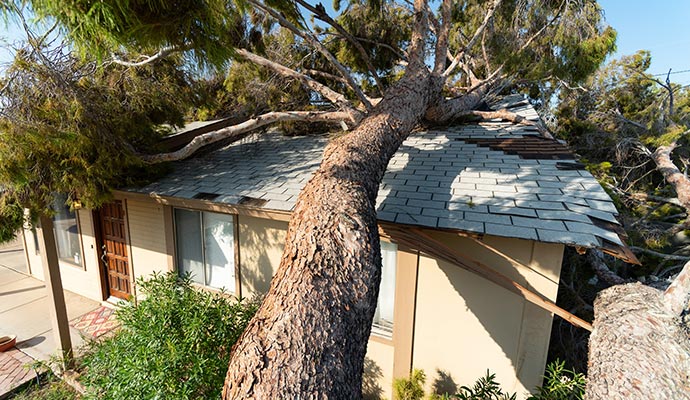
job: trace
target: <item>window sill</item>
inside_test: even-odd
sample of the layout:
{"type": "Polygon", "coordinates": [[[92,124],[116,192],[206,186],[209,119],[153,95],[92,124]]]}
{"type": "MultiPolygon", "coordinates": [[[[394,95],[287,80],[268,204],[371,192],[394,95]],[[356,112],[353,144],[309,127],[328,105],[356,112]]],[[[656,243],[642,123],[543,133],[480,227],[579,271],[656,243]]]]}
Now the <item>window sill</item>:
{"type": "Polygon", "coordinates": [[[81,264],[77,264],[72,261],[69,261],[65,259],[59,259],[59,264],[61,267],[65,265],[71,268],[78,269],[84,271],[86,270],[85,266],[81,264]]]}
{"type": "Polygon", "coordinates": [[[388,332],[374,326],[373,325],[369,339],[380,343],[389,345],[393,345],[393,336],[392,332],[388,332]]]}

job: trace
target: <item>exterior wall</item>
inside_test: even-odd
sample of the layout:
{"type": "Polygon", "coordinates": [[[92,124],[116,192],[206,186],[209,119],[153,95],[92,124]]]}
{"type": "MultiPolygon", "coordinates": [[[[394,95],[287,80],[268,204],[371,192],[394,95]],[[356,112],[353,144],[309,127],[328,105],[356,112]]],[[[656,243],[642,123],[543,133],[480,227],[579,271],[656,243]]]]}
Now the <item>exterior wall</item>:
{"type": "Polygon", "coordinates": [[[238,219],[239,233],[239,250],[241,290],[240,294],[245,297],[250,297],[268,292],[271,278],[276,272],[280,262],[284,246],[288,223],[286,222],[239,215],[238,219]]]}
{"type": "MultiPolygon", "coordinates": [[[[427,374],[427,394],[435,387],[451,388],[472,383],[490,368],[504,388],[522,395],[540,384],[547,353],[552,320],[551,314],[487,280],[456,266],[422,255],[411,249],[398,248],[393,336],[389,338],[374,336],[369,341],[365,364],[364,386],[366,398],[392,398],[392,379],[406,376],[412,367],[423,369],[427,374]]],[[[245,297],[265,293],[280,262],[287,230],[287,221],[239,213],[202,203],[163,204],[158,200],[120,195],[126,210],[131,263],[134,277],[146,276],[156,271],[175,270],[175,255],[172,206],[234,213],[237,222],[236,241],[240,294],[245,297]]],[[[520,262],[514,264],[500,255],[456,234],[435,232],[433,236],[464,255],[493,269],[555,302],[564,246],[523,240],[484,236],[483,242],[520,262]]],[[[78,210],[85,268],[81,268],[61,262],[62,283],[66,289],[96,300],[103,300],[92,213],[86,210],[78,210]]],[[[25,230],[26,248],[33,275],[42,280],[41,259],[33,247],[31,231],[25,230]]]]}
{"type": "Polygon", "coordinates": [[[172,232],[172,226],[168,226],[165,217],[168,207],[152,201],[141,201],[127,198],[125,205],[125,209],[129,231],[130,263],[133,274],[135,280],[141,277],[145,277],[157,272],[165,272],[173,269],[172,253],[168,251],[168,241],[173,240],[171,235],[165,235],[168,231],[172,232]]]}
{"type": "MultiPolygon", "coordinates": [[[[490,369],[505,389],[522,396],[541,383],[548,348],[552,319],[550,314],[516,295],[462,268],[425,256],[420,256],[414,335],[413,366],[425,370],[429,393],[436,387],[450,388],[471,384],[490,369]]],[[[436,237],[473,259],[491,267],[522,285],[554,301],[557,293],[559,272],[562,259],[563,246],[522,240],[486,236],[483,241],[527,266],[513,265],[503,257],[480,246],[471,240],[450,234],[436,233],[436,237]]]]}
{"type": "MultiPolygon", "coordinates": [[[[92,214],[90,210],[79,209],[77,213],[78,218],[82,252],[82,266],[63,261],[59,262],[63,287],[67,290],[97,301],[103,300],[102,287],[99,269],[97,246],[95,240],[92,214]]],[[[40,252],[36,249],[31,230],[24,230],[27,259],[31,274],[38,279],[44,280],[42,261],[40,252]]],[[[41,228],[36,228],[40,243],[41,237],[41,228]]]]}

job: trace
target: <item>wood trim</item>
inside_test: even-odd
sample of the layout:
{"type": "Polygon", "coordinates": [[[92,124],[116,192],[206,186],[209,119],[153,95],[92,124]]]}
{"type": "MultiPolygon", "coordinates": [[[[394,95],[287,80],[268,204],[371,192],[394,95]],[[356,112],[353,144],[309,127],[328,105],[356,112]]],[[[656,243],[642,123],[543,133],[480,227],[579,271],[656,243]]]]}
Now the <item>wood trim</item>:
{"type": "Polygon", "coordinates": [[[176,271],[176,250],[175,241],[174,220],[173,207],[166,205],[162,205],[163,209],[164,231],[165,238],[166,256],[168,268],[168,271],[176,271]]]}
{"type": "Polygon", "coordinates": [[[288,211],[267,210],[238,205],[222,204],[206,200],[194,199],[185,199],[149,194],[121,191],[114,191],[116,197],[124,199],[129,198],[142,201],[152,201],[164,205],[181,208],[203,211],[208,211],[220,213],[250,216],[259,218],[289,222],[291,218],[292,213],[288,211]]]}
{"type": "Polygon", "coordinates": [[[235,281],[235,294],[238,299],[242,297],[242,287],[240,261],[241,261],[240,252],[241,251],[239,237],[239,215],[234,214],[233,217],[233,221],[234,225],[233,230],[234,235],[233,239],[234,243],[234,253],[235,281]]]}
{"type": "Polygon", "coordinates": [[[412,369],[413,353],[414,329],[418,269],[419,267],[419,257],[418,252],[404,251],[399,248],[397,254],[396,285],[394,319],[394,328],[393,339],[394,353],[393,378],[407,378],[412,369]]]}
{"type": "Polygon", "coordinates": [[[94,243],[96,247],[95,251],[96,261],[96,265],[98,269],[101,287],[102,302],[108,299],[109,295],[106,266],[102,264],[101,256],[102,254],[102,248],[104,244],[103,240],[100,214],[98,210],[92,210],[92,217],[94,233],[94,243]]]}
{"type": "Polygon", "coordinates": [[[26,227],[22,227],[21,231],[23,250],[24,257],[25,259],[25,263],[27,267],[27,271],[28,275],[33,276],[31,270],[32,272],[32,269],[27,245],[26,234],[26,227]]]}
{"type": "Polygon", "coordinates": [[[126,245],[128,249],[128,265],[130,282],[130,286],[132,290],[131,296],[137,297],[136,278],[135,279],[133,250],[131,242],[130,228],[129,223],[129,215],[128,210],[127,199],[122,199],[121,204],[124,215],[125,233],[125,237],[126,245]]]}

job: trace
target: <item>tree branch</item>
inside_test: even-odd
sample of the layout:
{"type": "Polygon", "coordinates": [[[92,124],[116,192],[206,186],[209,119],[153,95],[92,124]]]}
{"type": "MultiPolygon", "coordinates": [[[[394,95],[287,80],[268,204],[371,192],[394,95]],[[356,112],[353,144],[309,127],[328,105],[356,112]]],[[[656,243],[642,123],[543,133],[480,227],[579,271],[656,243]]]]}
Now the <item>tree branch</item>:
{"type": "Polygon", "coordinates": [[[348,86],[352,89],[368,111],[372,106],[366,95],[365,96],[360,87],[356,83],[350,73],[320,41],[312,35],[294,25],[278,12],[257,0],[248,0],[249,3],[269,14],[274,18],[284,27],[303,39],[324,56],[338,71],[344,79],[348,82],[348,86]]]}
{"type": "Polygon", "coordinates": [[[688,299],[690,295],[690,262],[687,262],[681,272],[676,277],[665,291],[663,295],[664,297],[664,303],[667,309],[672,315],[679,316],[684,310],[688,308],[688,299]]]}
{"type": "Polygon", "coordinates": [[[640,252],[649,254],[653,256],[669,260],[687,261],[690,260],[690,256],[685,256],[670,254],[666,254],[658,252],[645,248],[634,246],[629,247],[633,252],[640,253],[640,252]]]}
{"type": "Polygon", "coordinates": [[[287,121],[332,122],[337,123],[349,119],[349,114],[345,112],[294,111],[289,112],[271,112],[255,117],[236,125],[220,129],[216,131],[200,135],[196,137],[188,144],[184,147],[174,152],[151,155],[141,154],[137,154],[143,161],[149,164],[155,164],[165,162],[181,160],[187,158],[200,148],[209,144],[222,140],[235,137],[239,139],[243,134],[269,124],[287,121]]]}
{"type": "Polygon", "coordinates": [[[444,70],[447,59],[448,51],[449,34],[451,22],[451,12],[452,0],[443,0],[441,8],[441,16],[442,18],[441,25],[437,34],[437,40],[435,50],[435,59],[433,73],[435,75],[441,75],[444,70]]]}
{"type": "Polygon", "coordinates": [[[327,13],[325,9],[320,3],[315,7],[303,0],[295,0],[301,5],[314,14],[316,18],[325,22],[332,26],[337,31],[349,42],[356,48],[365,63],[377,86],[378,92],[382,97],[383,93],[384,87],[374,67],[368,54],[361,44],[356,39],[331,17],[327,13]]]}
{"type": "Polygon", "coordinates": [[[474,44],[483,33],[483,32],[495,13],[495,12],[502,2],[502,0],[494,0],[493,4],[490,5],[488,10],[482,23],[477,29],[472,37],[467,44],[455,57],[451,63],[451,65],[446,69],[442,75],[444,77],[448,77],[454,70],[458,65],[464,56],[474,45],[474,44]]]}
{"type": "Polygon", "coordinates": [[[271,69],[281,75],[299,80],[302,84],[320,94],[346,112],[350,115],[350,119],[353,123],[357,123],[362,117],[361,113],[349,102],[345,96],[316,81],[308,76],[300,73],[275,62],[255,54],[245,49],[236,49],[237,54],[248,61],[271,69]]]}
{"type": "Polygon", "coordinates": [[[661,173],[667,182],[674,187],[679,201],[686,211],[690,212],[690,181],[678,168],[671,159],[671,153],[677,146],[676,142],[674,142],[669,145],[658,147],[651,156],[657,166],[657,170],[661,173]]]}
{"type": "Polygon", "coordinates": [[[177,46],[168,46],[160,49],[156,54],[149,56],[141,56],[145,58],[141,61],[135,62],[126,61],[118,59],[113,53],[111,62],[115,64],[121,65],[127,67],[137,67],[146,65],[155,62],[168,56],[173,53],[184,50],[184,48],[177,46]]]}
{"type": "Polygon", "coordinates": [[[605,282],[610,285],[617,285],[622,284],[628,282],[622,278],[611,270],[608,266],[604,260],[604,253],[597,249],[589,249],[587,254],[587,258],[595,273],[599,278],[605,282]]]}

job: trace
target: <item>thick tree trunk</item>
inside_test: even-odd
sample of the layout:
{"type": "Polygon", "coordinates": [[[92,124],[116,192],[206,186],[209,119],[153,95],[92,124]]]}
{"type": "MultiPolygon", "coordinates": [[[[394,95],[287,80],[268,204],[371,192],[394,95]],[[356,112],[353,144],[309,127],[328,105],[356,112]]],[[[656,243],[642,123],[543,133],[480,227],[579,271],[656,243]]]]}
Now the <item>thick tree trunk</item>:
{"type": "Polygon", "coordinates": [[[680,317],[666,305],[669,299],[658,290],[638,283],[615,286],[601,292],[594,304],[595,315],[594,329],[590,337],[590,344],[586,398],[590,400],[643,399],[672,399],[677,400],[690,399],[690,342],[687,327],[683,328],[680,317]]]}
{"type": "Polygon", "coordinates": [[[321,166],[301,193],[293,214],[280,267],[258,312],[234,348],[225,383],[224,398],[297,399],[323,398],[336,399],[355,399],[361,397],[361,378],[364,358],[377,297],[381,263],[375,204],[379,184],[390,158],[424,113],[430,96],[429,73],[424,71],[412,76],[406,76],[353,132],[332,141],[326,148],[321,166]]]}

